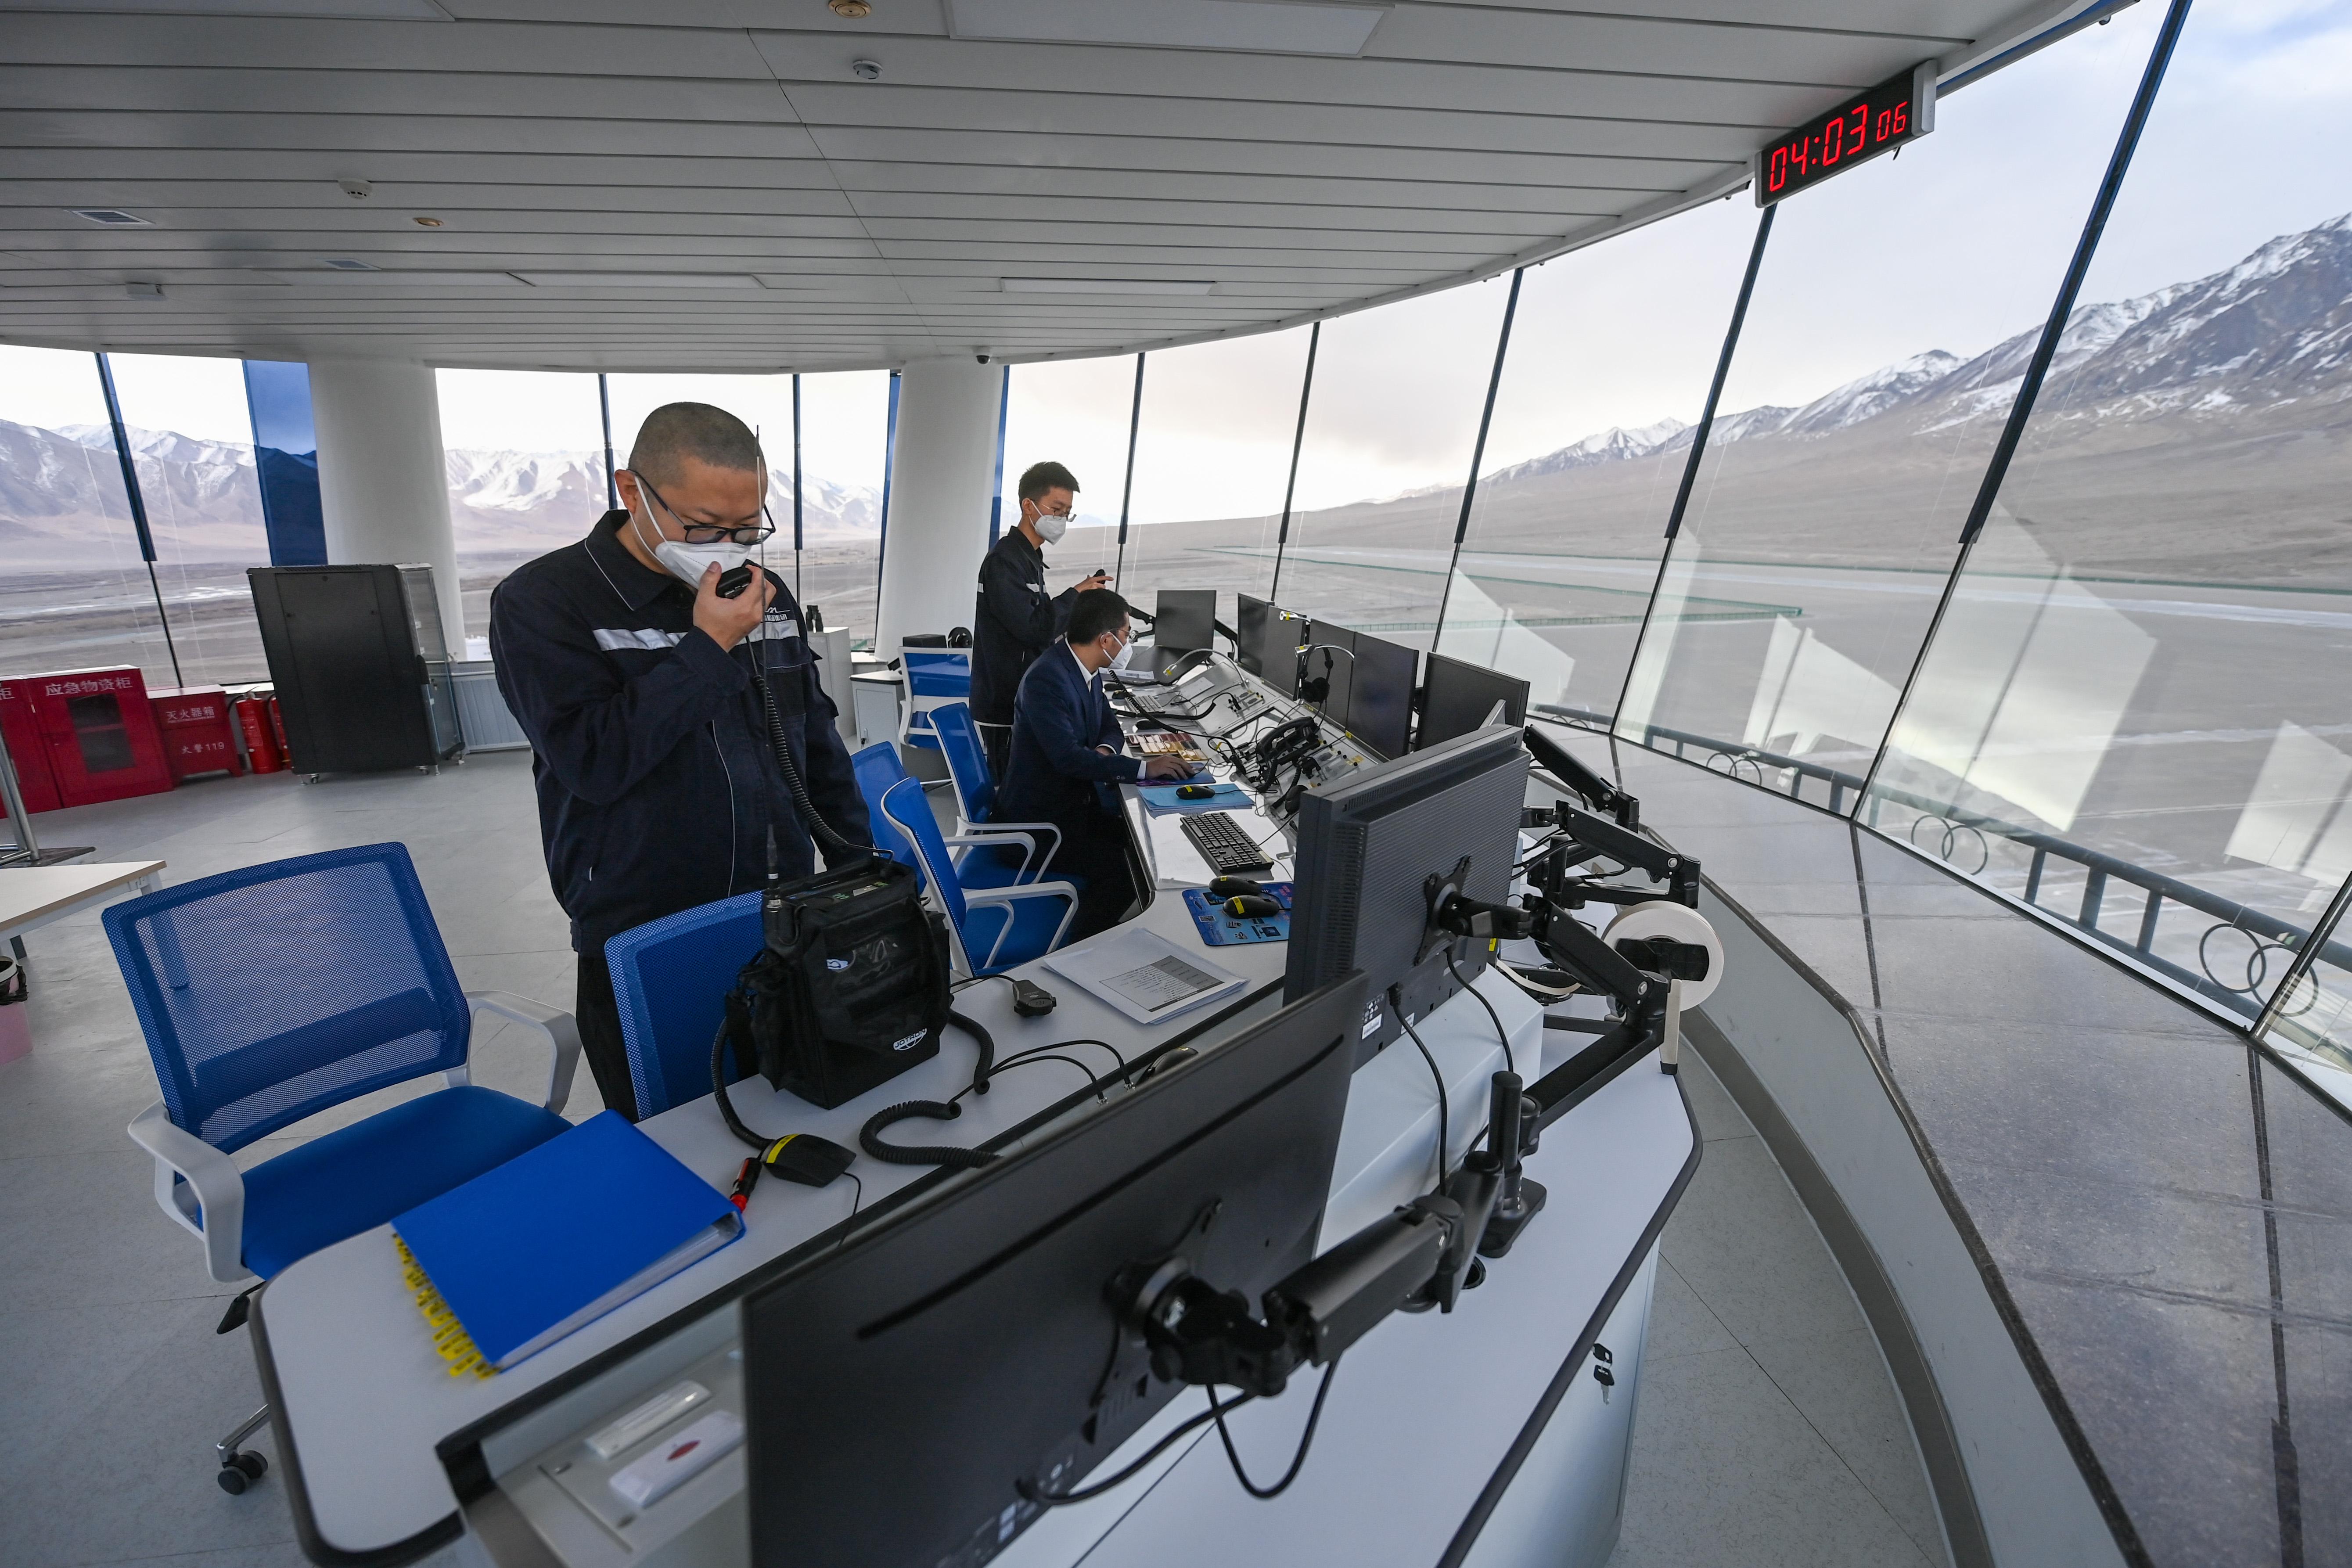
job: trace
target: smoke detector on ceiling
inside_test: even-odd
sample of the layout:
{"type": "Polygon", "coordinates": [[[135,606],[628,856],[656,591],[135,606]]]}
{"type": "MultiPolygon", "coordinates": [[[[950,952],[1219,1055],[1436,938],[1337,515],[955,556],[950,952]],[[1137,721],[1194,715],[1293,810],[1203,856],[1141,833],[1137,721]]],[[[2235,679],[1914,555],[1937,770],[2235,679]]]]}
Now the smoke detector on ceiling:
{"type": "Polygon", "coordinates": [[[354,200],[366,200],[374,193],[371,181],[356,178],[345,178],[338,181],[339,187],[345,195],[354,200]]]}
{"type": "Polygon", "coordinates": [[[859,58],[852,61],[850,67],[854,74],[862,79],[870,81],[878,79],[882,74],[882,68],[878,62],[866,58],[859,58]]]}

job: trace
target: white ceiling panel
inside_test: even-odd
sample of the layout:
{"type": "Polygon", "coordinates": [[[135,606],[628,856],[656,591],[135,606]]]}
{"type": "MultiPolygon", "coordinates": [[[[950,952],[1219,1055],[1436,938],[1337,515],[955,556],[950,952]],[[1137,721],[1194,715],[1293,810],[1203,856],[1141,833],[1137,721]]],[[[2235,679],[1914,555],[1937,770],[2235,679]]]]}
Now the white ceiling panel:
{"type": "Polygon", "coordinates": [[[1924,58],[1955,69],[2031,35],[2085,0],[1408,0],[1373,8],[1206,0],[988,0],[953,37],[942,0],[877,0],[869,18],[847,20],[810,0],[440,0],[454,20],[163,15],[79,0],[0,0],[0,341],[180,353],[405,357],[455,364],[611,369],[835,369],[984,350],[1012,359],[1101,353],[1268,329],[1496,273],[1735,189],[1748,154],[1778,130],[1924,58]],[[1207,293],[1006,291],[1005,277],[1074,280],[1088,289],[1179,278],[1208,283],[1207,293]],[[149,226],[100,230],[69,212],[117,206],[149,226]],[[1353,43],[1314,27],[1352,18],[1353,43]],[[335,274],[331,256],[380,269],[335,274]]]}

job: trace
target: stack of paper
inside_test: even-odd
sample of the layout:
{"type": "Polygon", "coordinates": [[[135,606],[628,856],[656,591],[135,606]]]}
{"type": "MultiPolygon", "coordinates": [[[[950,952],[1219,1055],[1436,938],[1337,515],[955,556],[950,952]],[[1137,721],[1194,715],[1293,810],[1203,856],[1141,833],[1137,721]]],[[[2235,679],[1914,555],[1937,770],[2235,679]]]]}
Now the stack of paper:
{"type": "Polygon", "coordinates": [[[1197,952],[1181,951],[1167,938],[1147,929],[1130,928],[1097,941],[1056,952],[1045,961],[1048,966],[1142,1025],[1171,1018],[1242,990],[1244,980],[1214,966],[1197,952]]]}

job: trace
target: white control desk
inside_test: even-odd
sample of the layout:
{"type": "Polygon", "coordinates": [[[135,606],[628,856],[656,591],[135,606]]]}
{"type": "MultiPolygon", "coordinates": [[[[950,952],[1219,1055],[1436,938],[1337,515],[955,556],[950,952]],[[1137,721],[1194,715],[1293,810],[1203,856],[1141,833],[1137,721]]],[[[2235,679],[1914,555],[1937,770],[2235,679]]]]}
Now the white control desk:
{"type": "MultiPolygon", "coordinates": [[[[1049,1514],[1001,1559],[1011,1565],[1198,1561],[1204,1547],[1230,1561],[1601,1563],[1612,1544],[1657,1234],[1696,1162],[1698,1145],[1675,1079],[1638,1062],[1553,1126],[1528,1170],[1552,1188],[1549,1206],[1455,1314],[1391,1318],[1349,1354],[1301,1481],[1274,1504],[1253,1503],[1231,1480],[1221,1444],[1182,1444],[1116,1494],[1049,1514]],[[1588,1377],[1595,1337],[1615,1354],[1613,1392],[1588,1377]]],[[[738,1300],[849,1213],[848,1184],[816,1191],[770,1179],[753,1194],[745,1237],[508,1372],[488,1380],[448,1376],[401,1276],[387,1226],[297,1262],[256,1295],[251,1328],[299,1534],[313,1562],[394,1564],[457,1541],[471,1560],[504,1565],[732,1563],[746,1558],[742,1454],[730,1456],[616,1532],[558,1497],[535,1461],[734,1344],[738,1300]]],[[[1327,1245],[1425,1190],[1433,1176],[1438,1115],[1429,1068],[1406,1044],[1360,1068],[1352,1087],[1326,1218],[1327,1245]]],[[[1141,1027],[1039,964],[1021,970],[1061,998],[1046,1018],[1014,1017],[1009,986],[986,981],[960,992],[957,1007],[992,1029],[1000,1058],[1034,1046],[1092,1037],[1132,1057],[1181,1037],[1206,1050],[1278,1004],[1284,943],[1202,949],[1250,984],[1243,1001],[1141,1027]]],[[[1044,1060],[1002,1076],[952,1123],[898,1123],[891,1139],[1011,1147],[1095,1103],[1076,1069],[1044,1060]]],[[[975,1052],[953,1029],[936,1059],[828,1112],[747,1080],[734,1094],[745,1122],[761,1131],[810,1131],[855,1148],[858,1126],[885,1103],[951,1095],[969,1080],[975,1052]]],[[[1488,1077],[1504,1063],[1493,1022],[1474,999],[1459,996],[1419,1024],[1446,1082],[1454,1160],[1483,1125],[1488,1077]]],[[[744,1154],[706,1097],[643,1123],[658,1142],[723,1190],[744,1154]]],[[[1249,1405],[1232,1423],[1245,1458],[1262,1472],[1285,1463],[1312,1395],[1249,1405]]],[[[1532,1079],[1548,1048],[1538,1008],[1491,973],[1477,983],[1507,1027],[1521,1071],[1532,1079]]],[[[1146,816],[1129,801],[1139,848],[1164,884],[1181,819],[1146,816]]],[[[1160,895],[1135,918],[1181,945],[1201,946],[1181,898],[1160,895]]],[[[866,1208],[933,1173],[858,1158],[866,1208]]]]}

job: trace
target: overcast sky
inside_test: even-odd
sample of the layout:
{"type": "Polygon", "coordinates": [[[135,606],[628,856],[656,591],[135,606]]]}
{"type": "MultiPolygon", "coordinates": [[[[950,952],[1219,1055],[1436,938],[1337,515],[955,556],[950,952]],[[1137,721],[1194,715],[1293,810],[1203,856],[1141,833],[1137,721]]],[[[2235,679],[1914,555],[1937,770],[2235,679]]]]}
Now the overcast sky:
{"type": "MultiPolygon", "coordinates": [[[[1935,133],[1783,205],[1724,407],[1803,403],[1855,376],[1931,348],[1970,355],[2045,316],[2163,12],[2162,0],[2147,1],[1943,100],[1935,133]]],[[[2126,297],[2227,267],[2266,240],[2352,208],[2352,0],[2209,0],[2196,8],[2084,292],[2085,302],[2126,297]]],[[[1607,429],[1697,416],[1758,216],[1746,193],[1556,260],[1527,274],[1484,466],[1490,470],[1607,429]]],[[[1466,472],[1507,285],[1497,280],[1338,319],[1324,326],[1297,502],[1302,509],[1458,480],[1466,472]]],[[[1151,355],[1132,510],[1139,522],[1279,510],[1307,335],[1303,329],[1151,355]]],[[[1005,456],[1008,491],[1025,463],[1052,456],[1078,471],[1089,518],[1118,518],[1135,360],[1121,358],[1014,368],[1005,456]]],[[[591,376],[443,371],[444,436],[450,445],[590,451],[601,443],[591,376]]],[[[121,355],[115,360],[128,421],[212,439],[250,440],[235,363],[121,355]]],[[[879,486],[887,378],[879,372],[804,378],[806,467],[836,482],[879,486]]],[[[0,418],[48,426],[103,420],[89,354],[0,347],[0,418]]],[[[614,376],[614,427],[622,446],[649,407],[677,395],[723,403],[766,430],[790,426],[787,378],[614,376]]]]}

